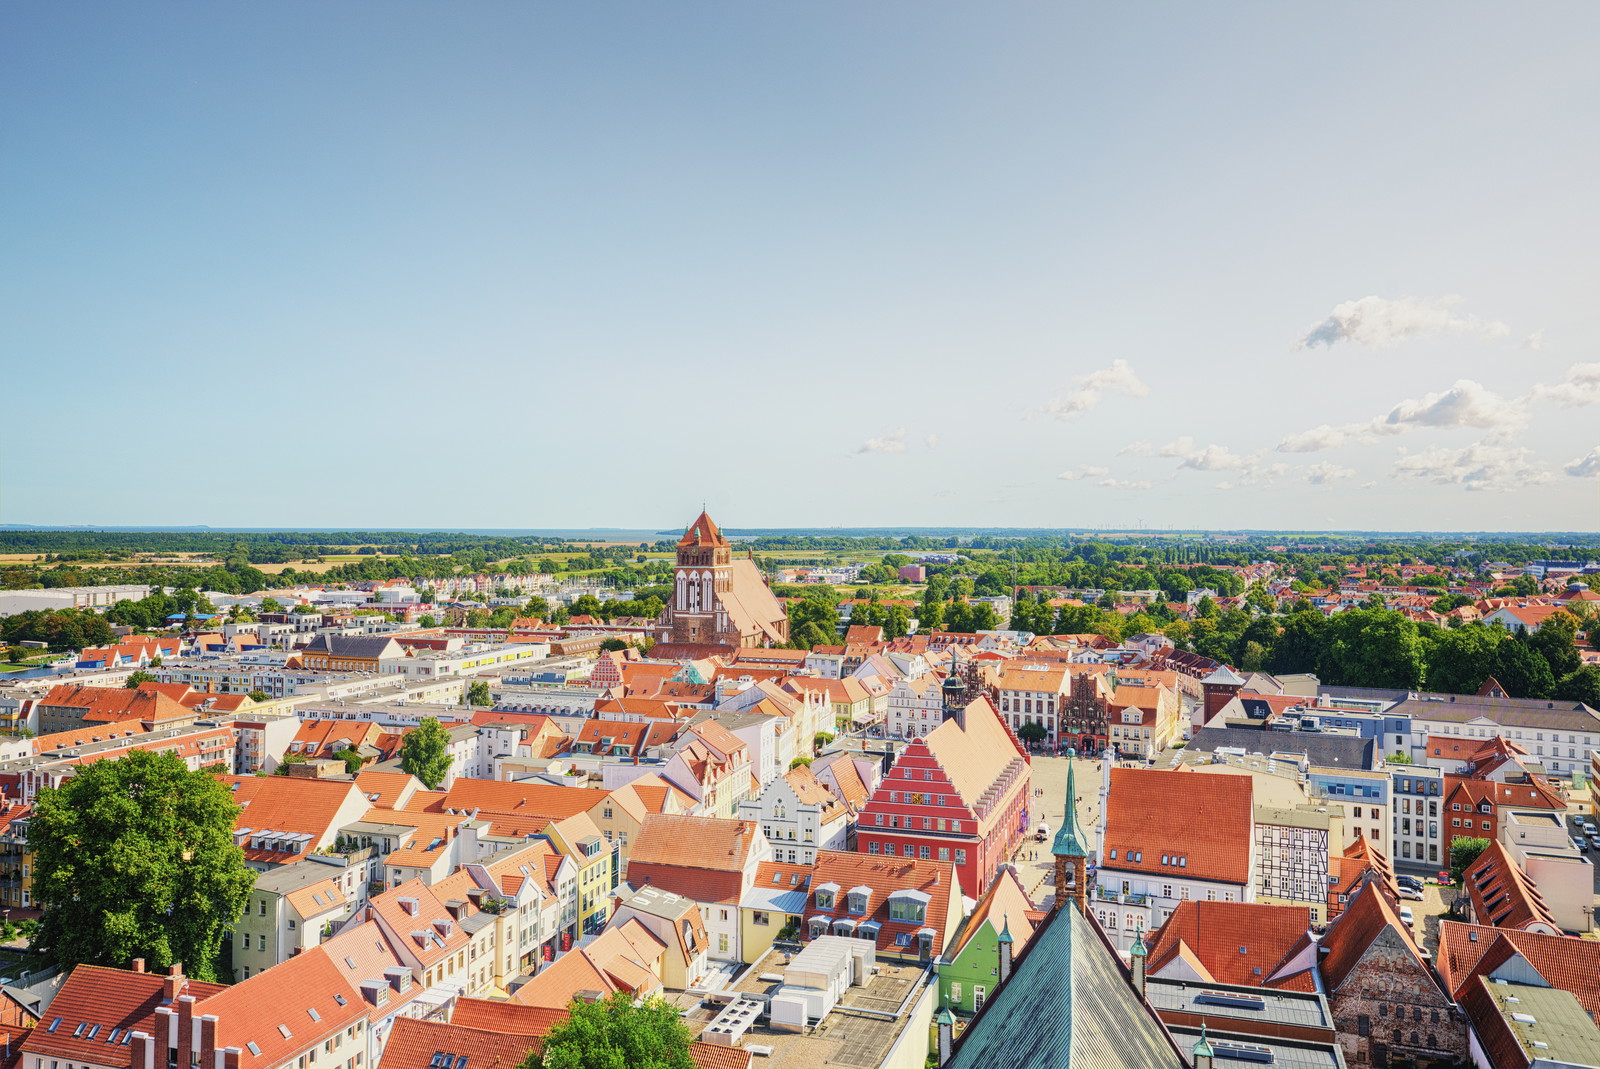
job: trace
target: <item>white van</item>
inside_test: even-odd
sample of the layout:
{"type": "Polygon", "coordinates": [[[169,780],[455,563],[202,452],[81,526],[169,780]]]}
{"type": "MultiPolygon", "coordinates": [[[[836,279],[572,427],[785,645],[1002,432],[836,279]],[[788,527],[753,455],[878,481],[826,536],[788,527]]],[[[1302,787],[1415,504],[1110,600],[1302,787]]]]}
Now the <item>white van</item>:
{"type": "Polygon", "coordinates": [[[1413,911],[1409,905],[1401,905],[1399,911],[1399,915],[1402,922],[1408,929],[1414,929],[1415,925],[1415,921],[1413,911]]]}

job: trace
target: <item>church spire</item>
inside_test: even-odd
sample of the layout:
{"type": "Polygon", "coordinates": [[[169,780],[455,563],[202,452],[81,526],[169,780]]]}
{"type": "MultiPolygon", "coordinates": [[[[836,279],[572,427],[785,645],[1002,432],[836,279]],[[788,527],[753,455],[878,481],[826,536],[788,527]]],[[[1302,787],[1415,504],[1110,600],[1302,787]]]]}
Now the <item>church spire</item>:
{"type": "Polygon", "coordinates": [[[1068,750],[1069,760],[1063,823],[1052,844],[1052,852],[1055,856],[1055,908],[1060,909],[1070,901],[1087,916],[1087,837],[1078,820],[1076,812],[1077,796],[1075,781],[1075,751],[1068,750]]]}

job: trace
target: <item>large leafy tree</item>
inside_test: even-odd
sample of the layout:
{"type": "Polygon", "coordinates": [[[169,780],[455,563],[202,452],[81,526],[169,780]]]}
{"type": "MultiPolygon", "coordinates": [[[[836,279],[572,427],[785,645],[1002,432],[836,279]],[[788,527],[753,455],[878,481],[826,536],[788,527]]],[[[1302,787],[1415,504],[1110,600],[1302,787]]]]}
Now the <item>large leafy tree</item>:
{"type": "Polygon", "coordinates": [[[1553,697],[1565,701],[1583,702],[1593,708],[1600,709],[1600,666],[1588,665],[1562,677],[1556,684],[1553,697]]]}
{"type": "Polygon", "coordinates": [[[189,974],[203,980],[217,980],[217,960],[223,938],[240,916],[255,880],[232,836],[238,808],[227,787],[208,773],[191,771],[173,755],[135,751],[124,758],[85,764],[60,788],[41,791],[28,831],[35,858],[33,894],[44,912],[35,945],[65,969],[83,963],[122,967],[140,956],[159,968],[181,963],[189,974]]]}
{"type": "Polygon", "coordinates": [[[1267,659],[1267,670],[1282,674],[1311,672],[1315,669],[1324,647],[1324,634],[1328,618],[1314,608],[1295,612],[1285,619],[1283,629],[1272,646],[1267,659]]]}
{"type": "Polygon", "coordinates": [[[1530,647],[1548,662],[1553,677],[1558,679],[1578,670],[1582,665],[1575,641],[1578,624],[1578,619],[1563,610],[1550,615],[1528,639],[1530,647]]]}
{"type": "Polygon", "coordinates": [[[1508,639],[1504,629],[1476,624],[1471,624],[1460,628],[1439,630],[1431,633],[1428,654],[1427,686],[1430,690],[1443,693],[1472,694],[1478,690],[1493,671],[1497,649],[1508,639]]]}
{"type": "Polygon", "coordinates": [[[657,996],[637,1005],[626,992],[617,992],[605,999],[592,1002],[572,1001],[568,1018],[555,1025],[537,1050],[531,1052],[518,1069],[693,1069],[690,1053],[691,1036],[675,1006],[657,996]]]}
{"type": "Polygon", "coordinates": [[[1400,614],[1379,609],[1345,611],[1330,619],[1326,628],[1326,643],[1318,664],[1318,674],[1324,682],[1336,685],[1379,688],[1412,689],[1420,686],[1424,676],[1423,644],[1416,624],[1400,614]]]}
{"type": "Polygon", "coordinates": [[[400,757],[402,770],[414,776],[430,790],[435,790],[444,779],[453,757],[448,750],[449,734],[436,717],[424,717],[416,728],[406,733],[402,740],[400,757]]]}
{"type": "Polygon", "coordinates": [[[1518,635],[1501,643],[1495,653],[1492,673],[1511,696],[1521,698],[1547,698],[1552,696],[1556,684],[1548,662],[1533,649],[1524,630],[1519,629],[1518,635]]]}

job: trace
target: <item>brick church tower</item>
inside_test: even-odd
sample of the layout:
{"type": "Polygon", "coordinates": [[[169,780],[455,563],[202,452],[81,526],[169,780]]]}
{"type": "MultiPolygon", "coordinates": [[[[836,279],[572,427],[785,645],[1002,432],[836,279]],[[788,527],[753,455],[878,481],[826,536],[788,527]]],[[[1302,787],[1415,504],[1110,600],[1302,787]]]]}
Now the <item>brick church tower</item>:
{"type": "Polygon", "coordinates": [[[723,601],[732,588],[732,547],[708,515],[704,511],[677,543],[674,594],[671,609],[672,621],[670,643],[740,645],[738,632],[730,627],[723,601]]]}
{"type": "Polygon", "coordinates": [[[704,511],[677,542],[673,597],[656,623],[660,656],[703,655],[708,647],[722,647],[730,651],[739,647],[781,645],[788,640],[788,620],[783,608],[770,591],[752,560],[734,558],[731,543],[704,511]]]}

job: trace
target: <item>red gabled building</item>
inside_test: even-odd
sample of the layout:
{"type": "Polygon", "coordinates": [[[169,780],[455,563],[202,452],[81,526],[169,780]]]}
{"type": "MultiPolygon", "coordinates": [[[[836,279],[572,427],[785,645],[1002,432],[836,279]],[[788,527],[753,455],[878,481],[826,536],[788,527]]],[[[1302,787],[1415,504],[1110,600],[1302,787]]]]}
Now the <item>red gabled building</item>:
{"type": "Polygon", "coordinates": [[[860,813],[857,836],[857,853],[952,862],[965,895],[980,896],[1000,863],[1008,860],[1027,831],[1031,793],[1031,767],[1025,750],[986,697],[965,704],[966,687],[955,673],[945,680],[941,723],[923,737],[909,742],[860,813]]]}

